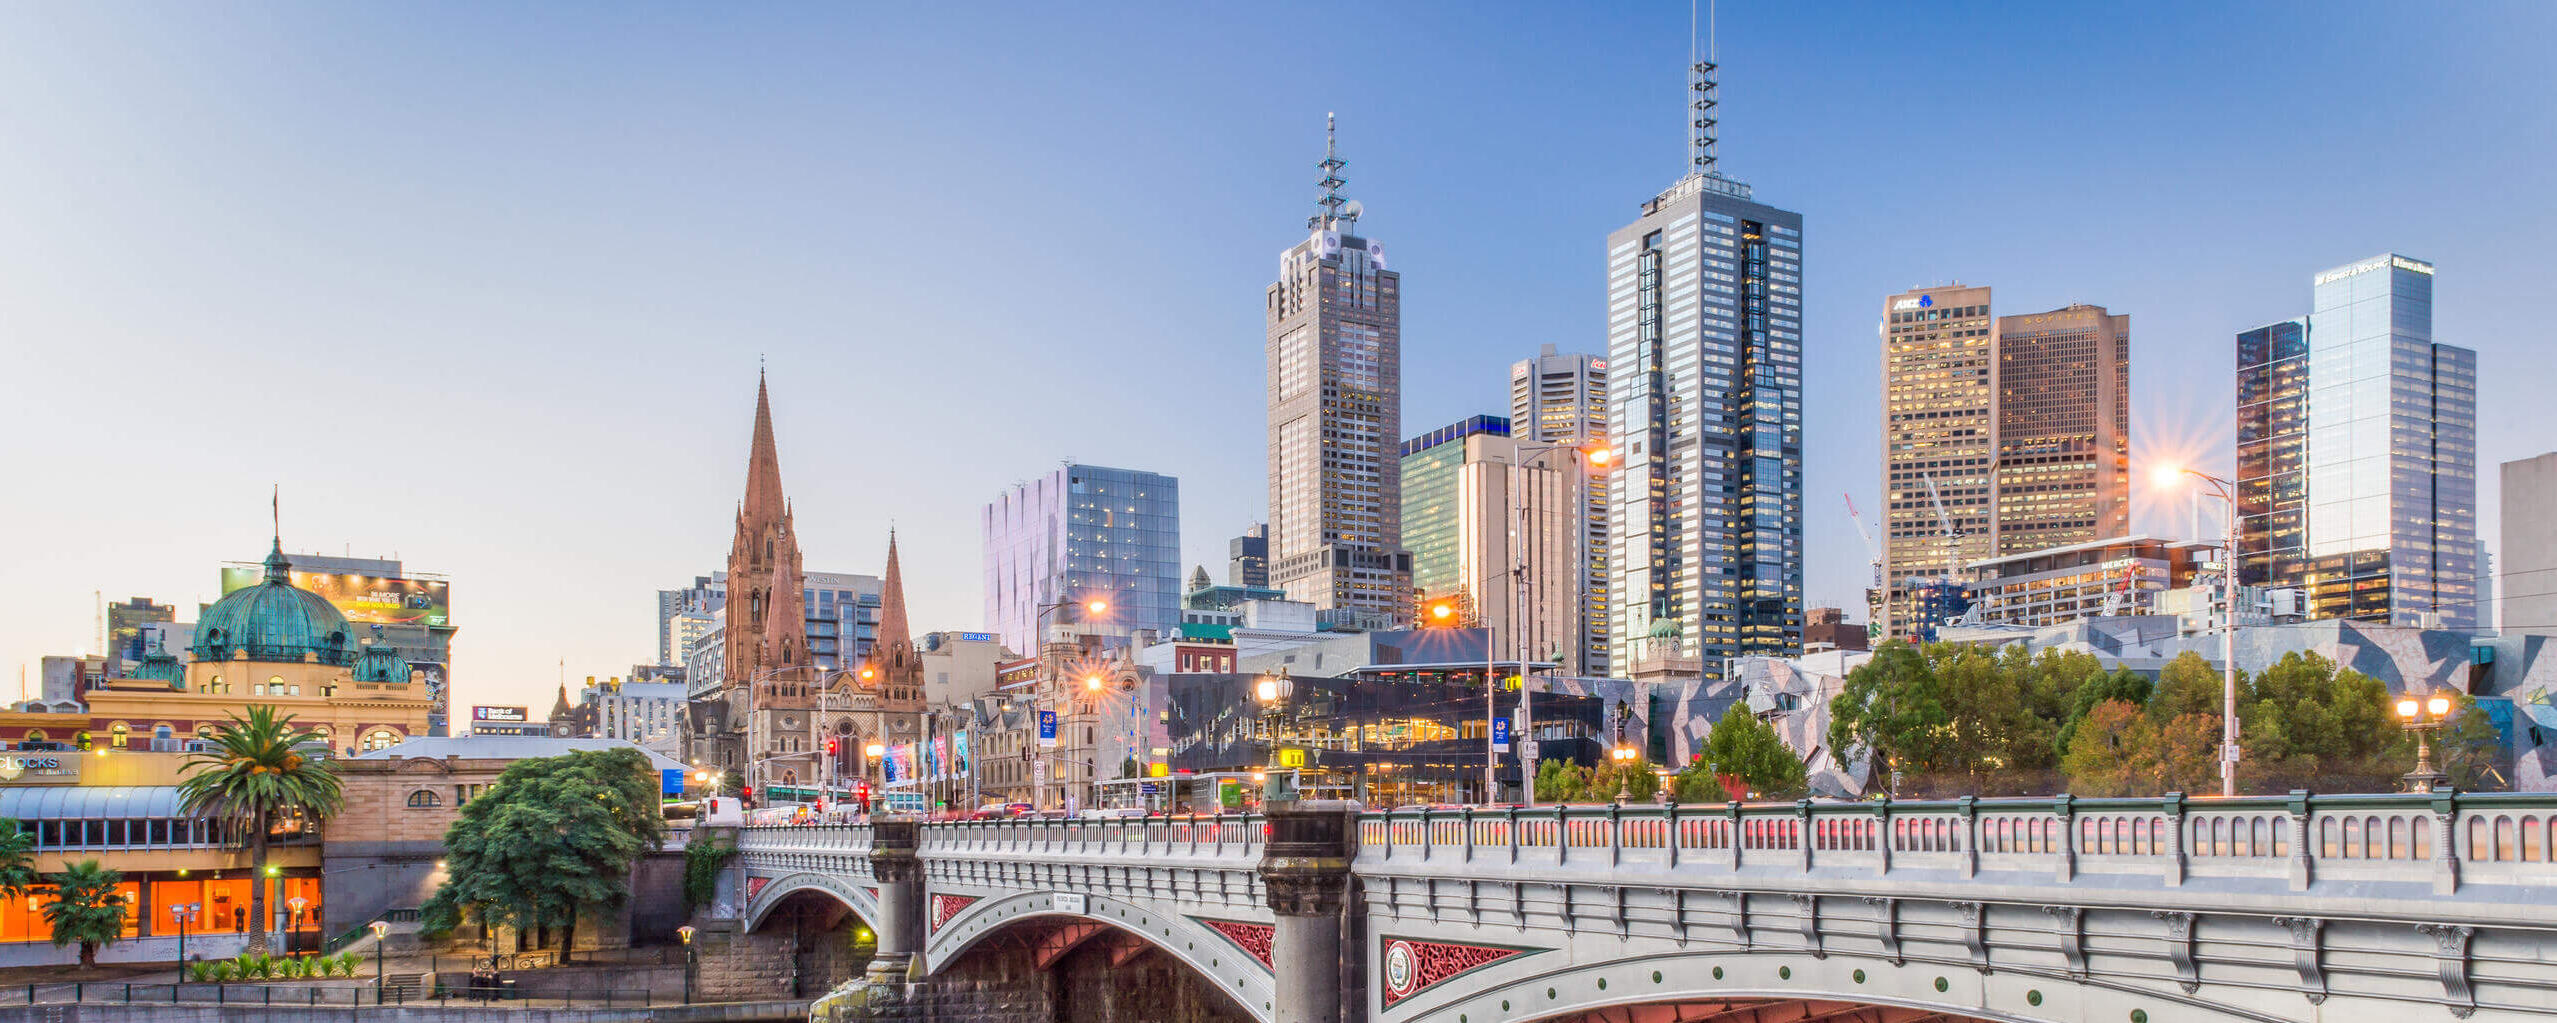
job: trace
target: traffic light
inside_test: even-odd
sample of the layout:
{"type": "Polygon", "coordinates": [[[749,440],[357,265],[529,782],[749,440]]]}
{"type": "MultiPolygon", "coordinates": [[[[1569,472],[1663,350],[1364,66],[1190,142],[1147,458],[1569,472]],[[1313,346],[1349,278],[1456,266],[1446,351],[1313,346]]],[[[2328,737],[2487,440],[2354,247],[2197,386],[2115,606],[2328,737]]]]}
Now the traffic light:
{"type": "Polygon", "coordinates": [[[837,758],[839,751],[839,740],[835,738],[830,737],[826,740],[825,747],[825,753],[830,759],[837,758]]]}
{"type": "Polygon", "coordinates": [[[871,812],[871,792],[869,784],[866,779],[857,782],[854,791],[854,797],[858,804],[861,812],[866,814],[871,812]]]}

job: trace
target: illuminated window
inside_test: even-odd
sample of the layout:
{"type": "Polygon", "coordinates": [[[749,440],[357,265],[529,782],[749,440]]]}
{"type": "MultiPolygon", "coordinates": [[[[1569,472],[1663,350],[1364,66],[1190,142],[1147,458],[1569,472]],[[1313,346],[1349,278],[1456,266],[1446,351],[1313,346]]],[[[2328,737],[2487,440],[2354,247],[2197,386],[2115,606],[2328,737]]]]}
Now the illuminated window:
{"type": "Polygon", "coordinates": [[[361,745],[362,750],[369,752],[383,749],[396,744],[400,741],[398,734],[388,729],[377,729],[365,735],[361,745]]]}
{"type": "Polygon", "coordinates": [[[128,746],[130,728],[124,723],[118,722],[111,726],[111,746],[118,749],[122,749],[128,746]]]}

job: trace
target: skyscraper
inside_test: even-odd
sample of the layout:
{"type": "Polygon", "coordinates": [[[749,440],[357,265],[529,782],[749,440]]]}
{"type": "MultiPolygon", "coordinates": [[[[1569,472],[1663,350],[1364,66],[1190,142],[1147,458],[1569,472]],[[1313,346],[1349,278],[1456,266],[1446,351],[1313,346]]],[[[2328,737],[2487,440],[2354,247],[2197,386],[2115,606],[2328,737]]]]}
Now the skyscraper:
{"type": "Polygon", "coordinates": [[[2101,306],[2074,304],[2050,311],[1998,317],[1997,324],[1997,554],[2004,556],[2122,537],[2129,533],[2129,315],[2113,315],[2101,306]]]}
{"type": "Polygon", "coordinates": [[[1312,603],[1329,623],[1387,628],[1410,619],[1410,560],[1401,545],[1400,481],[1399,275],[1387,269],[1381,243],[1354,234],[1362,207],[1341,195],[1342,167],[1328,129],[1320,211],[1308,220],[1308,236],[1281,253],[1279,277],[1266,291],[1270,558],[1271,583],[1294,600],[1312,603]]]}
{"type": "Polygon", "coordinates": [[[1916,614],[1912,582],[1958,578],[1962,565],[1995,552],[1996,362],[1989,288],[1956,286],[1909,291],[1886,298],[1883,331],[1883,488],[1884,606],[1880,609],[1885,638],[1901,636],[1916,614]]]}
{"type": "Polygon", "coordinates": [[[1954,285],[1910,290],[1885,298],[1882,318],[1885,594],[1877,613],[1885,637],[1923,635],[1927,589],[1913,584],[1962,578],[1964,565],[1984,559],[2122,537],[2128,533],[2128,318],[2083,303],[2041,313],[1995,316],[1990,287],[1954,285]]]}
{"type": "Polygon", "coordinates": [[[1473,622],[1493,627],[1500,656],[1555,662],[1568,675],[1590,675],[1578,577],[1586,550],[1587,454],[1575,445],[1537,446],[1510,436],[1511,422],[1496,416],[1477,416],[1406,441],[1402,446],[1405,521],[1415,590],[1428,601],[1454,597],[1473,622]]]}
{"type": "Polygon", "coordinates": [[[2475,352],[2432,340],[2433,264],[2386,253],[2315,275],[2311,314],[2240,333],[2236,338],[2240,584],[2304,589],[2310,616],[2469,628],[2477,625],[2481,558],[2475,522],[2475,352]]]}
{"type": "Polygon", "coordinates": [[[1047,616],[1047,624],[1076,622],[1080,604],[1096,598],[1108,601],[1107,621],[1132,629],[1154,629],[1168,634],[1179,622],[1181,583],[1179,569],[1178,479],[1156,473],[1071,463],[1005,491],[985,506],[981,519],[985,572],[986,623],[1012,650],[1039,650],[1043,607],[1066,602],[1047,616]]]}
{"type": "Polygon", "coordinates": [[[1642,216],[1608,237],[1609,443],[1616,448],[1609,503],[1608,670],[1619,675],[1685,674],[1688,662],[1707,678],[1721,678],[1728,656],[1798,652],[1802,626],[1801,458],[1801,217],[1751,200],[1750,187],[1713,170],[1713,63],[1694,66],[1693,171],[1642,206],[1642,216]]]}
{"type": "MultiPolygon", "coordinates": [[[[1571,446],[1586,449],[1606,443],[1607,360],[1590,354],[1559,354],[1554,345],[1544,345],[1537,356],[1514,364],[1511,373],[1511,420],[1513,435],[1527,441],[1571,446]]],[[[1592,472],[1586,482],[1587,499],[1583,517],[1586,551],[1581,559],[1582,629],[1580,674],[1605,675],[1607,668],[1607,476],[1592,472]]]]}
{"type": "Polygon", "coordinates": [[[1268,545],[1268,527],[1266,523],[1257,523],[1229,542],[1229,561],[1227,583],[1236,586],[1266,588],[1269,584],[1268,545]]]}

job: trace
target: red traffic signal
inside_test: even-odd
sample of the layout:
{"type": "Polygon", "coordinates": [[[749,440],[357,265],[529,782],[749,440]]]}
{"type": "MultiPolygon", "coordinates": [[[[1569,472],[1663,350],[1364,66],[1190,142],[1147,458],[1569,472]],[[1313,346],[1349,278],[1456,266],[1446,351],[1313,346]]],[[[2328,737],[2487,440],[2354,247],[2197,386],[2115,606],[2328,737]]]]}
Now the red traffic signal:
{"type": "Polygon", "coordinates": [[[825,753],[830,757],[837,755],[839,749],[838,744],[838,740],[834,738],[827,738],[825,745],[825,753]]]}

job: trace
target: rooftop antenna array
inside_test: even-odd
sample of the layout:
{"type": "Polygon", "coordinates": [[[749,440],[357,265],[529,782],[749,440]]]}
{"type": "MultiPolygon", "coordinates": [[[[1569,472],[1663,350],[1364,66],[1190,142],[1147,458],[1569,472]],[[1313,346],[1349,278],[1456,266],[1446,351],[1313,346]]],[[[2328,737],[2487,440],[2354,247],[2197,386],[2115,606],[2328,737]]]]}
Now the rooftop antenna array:
{"type": "Polygon", "coordinates": [[[1324,208],[1323,212],[1309,218],[1309,228],[1322,229],[1329,228],[1337,221],[1346,220],[1354,224],[1358,213],[1356,205],[1342,196],[1339,191],[1346,183],[1339,173],[1346,163],[1338,157],[1336,146],[1336,113],[1326,112],[1326,158],[1317,166],[1324,171],[1324,177],[1317,183],[1323,194],[1317,203],[1324,208]],[[1344,205],[1352,207],[1344,211],[1344,205]]]}
{"type": "Polygon", "coordinates": [[[1705,27],[1708,40],[1706,54],[1701,60],[1696,55],[1696,2],[1691,0],[1690,143],[1692,171],[1697,174],[1716,177],[1716,119],[1713,112],[1718,105],[1716,77],[1718,41],[1714,35],[1713,8],[1707,6],[1705,27]]]}

